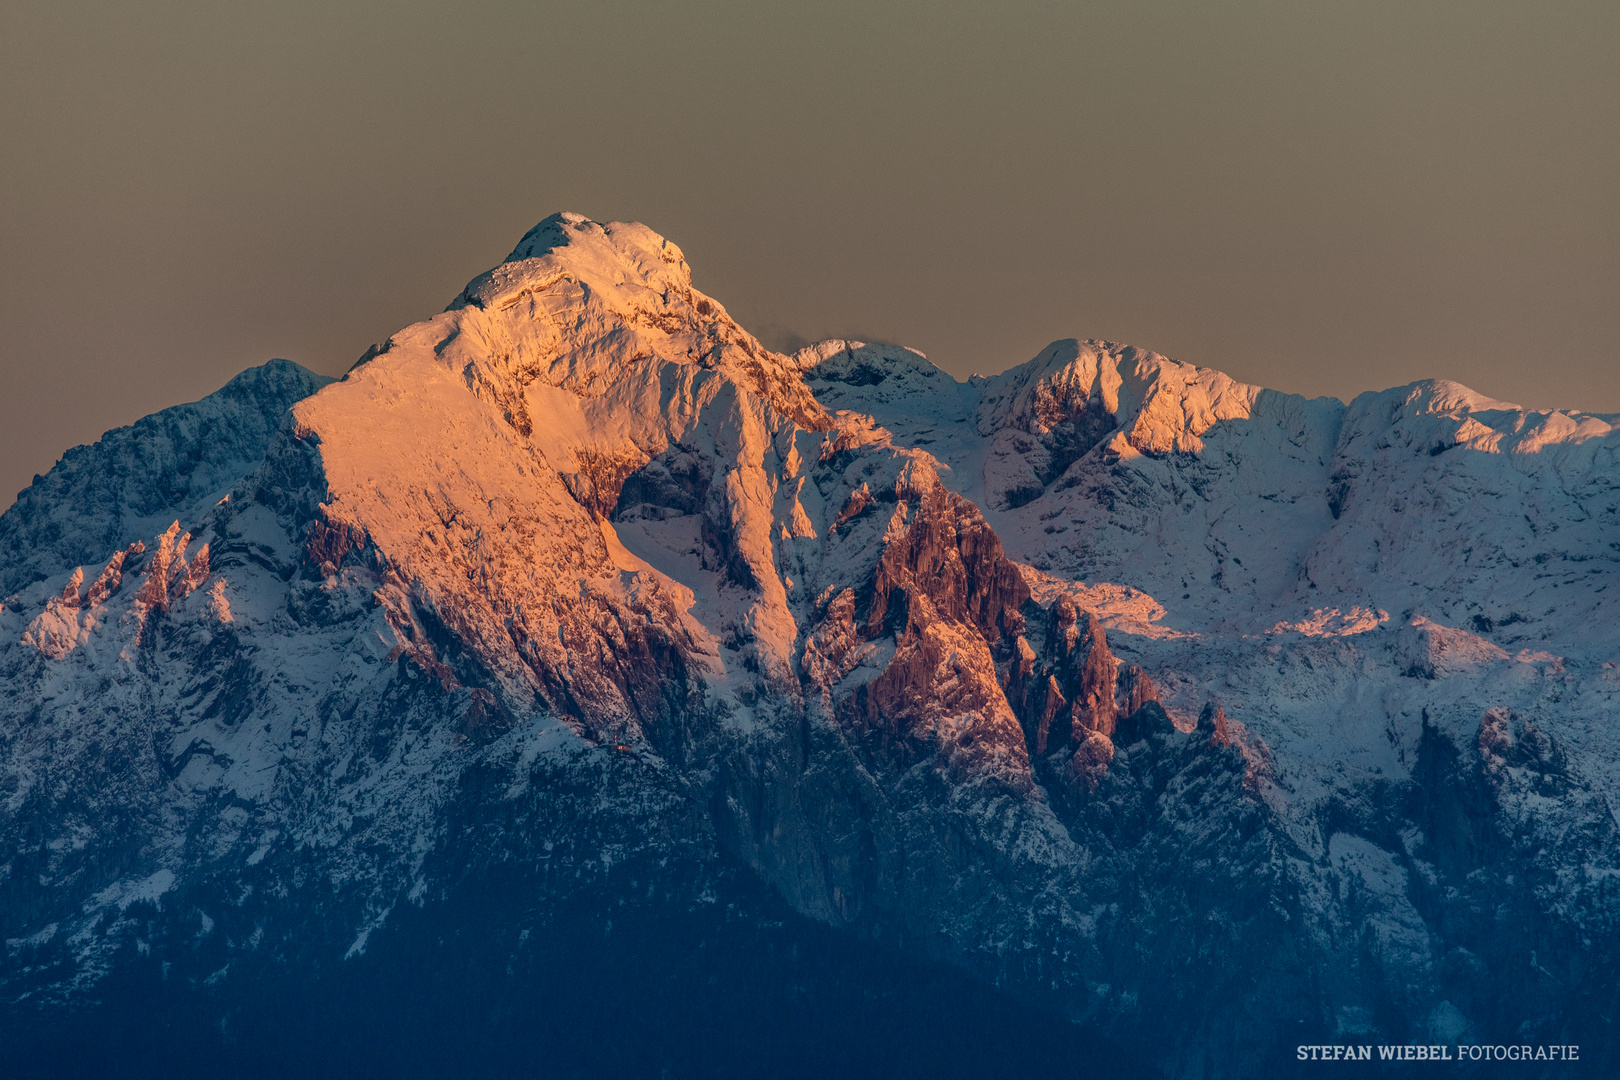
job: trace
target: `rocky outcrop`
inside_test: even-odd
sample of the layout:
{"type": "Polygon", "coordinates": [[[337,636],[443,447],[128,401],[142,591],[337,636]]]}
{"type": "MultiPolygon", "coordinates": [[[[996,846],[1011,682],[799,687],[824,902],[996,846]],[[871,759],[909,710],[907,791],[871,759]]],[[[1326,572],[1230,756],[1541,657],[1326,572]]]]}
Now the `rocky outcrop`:
{"type": "Polygon", "coordinates": [[[211,566],[209,544],[205,541],[187,558],[192,536],[189,531],[181,535],[179,522],[175,520],[157,540],[156,546],[143,567],[143,581],[135,595],[135,605],[138,612],[166,612],[173,603],[183,600],[209,577],[211,566]]]}
{"type": "Polygon", "coordinates": [[[133,556],[144,553],[145,549],[144,541],[136,541],[123,551],[116,552],[98,575],[89,590],[86,599],[87,606],[93,607],[98,606],[117,593],[122,584],[124,567],[127,561],[133,556]]]}
{"type": "Polygon", "coordinates": [[[1147,672],[1138,664],[1125,664],[1120,667],[1116,685],[1118,718],[1130,718],[1150,702],[1161,702],[1160,694],[1147,672]]]}
{"type": "MultiPolygon", "coordinates": [[[[1028,787],[1028,759],[1020,729],[998,680],[994,655],[1006,638],[1017,637],[1023,628],[1022,608],[1029,598],[1027,586],[974,506],[945,488],[924,461],[914,460],[900,470],[893,488],[884,491],[884,500],[892,509],[882,532],[881,550],[870,578],[843,592],[806,644],[807,675],[846,718],[911,761],[924,751],[974,763],[963,774],[988,770],[1011,777],[1014,784],[1028,787]],[[893,653],[881,673],[841,701],[827,675],[848,669],[847,650],[885,637],[893,640],[893,653]],[[846,650],[843,654],[827,649],[835,641],[846,650]]],[[[864,480],[850,500],[867,506],[877,501],[864,480]]]]}
{"type": "MultiPolygon", "coordinates": [[[[1031,756],[1049,781],[1077,791],[1094,791],[1113,758],[1113,735],[1122,716],[1119,681],[1119,663],[1108,648],[1106,634],[1096,613],[1081,610],[1071,597],[1060,595],[1042,615],[1043,631],[1036,636],[1041,645],[1039,653],[1023,638],[1019,639],[1006,666],[1004,680],[1009,700],[1015,703],[1031,756]]],[[[1132,690],[1125,692],[1124,704],[1139,707],[1148,700],[1143,691],[1151,686],[1139,669],[1130,668],[1128,677],[1132,690]]]]}

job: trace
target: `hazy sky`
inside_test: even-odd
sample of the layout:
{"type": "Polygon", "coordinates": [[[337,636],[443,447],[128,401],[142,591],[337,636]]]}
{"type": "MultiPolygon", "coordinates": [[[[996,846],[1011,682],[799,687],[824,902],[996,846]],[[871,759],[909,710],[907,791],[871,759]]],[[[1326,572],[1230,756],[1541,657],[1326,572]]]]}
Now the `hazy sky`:
{"type": "Polygon", "coordinates": [[[683,246],[699,285],[769,343],[836,335],[909,343],[955,374],[1003,370],[1058,337],[1111,337],[1287,391],[1341,396],[1439,375],[1524,405],[1620,412],[1620,8],[1614,1],[1167,3],[580,3],[24,3],[0,1],[0,506],[68,447],[161,407],[206,395],[242,368],[279,355],[334,374],[397,328],[439,311],[469,278],[500,260],[530,225],[555,209],[645,222],[683,246]]]}

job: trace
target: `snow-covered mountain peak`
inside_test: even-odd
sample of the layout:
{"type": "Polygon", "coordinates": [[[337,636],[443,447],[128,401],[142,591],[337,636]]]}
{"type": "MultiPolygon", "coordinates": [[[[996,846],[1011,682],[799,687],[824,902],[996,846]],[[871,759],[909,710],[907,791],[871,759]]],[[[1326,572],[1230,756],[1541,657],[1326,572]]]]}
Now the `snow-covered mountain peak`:
{"type": "Polygon", "coordinates": [[[1067,339],[1054,342],[1031,361],[983,382],[983,399],[977,412],[980,431],[987,436],[1008,427],[1042,436],[1086,413],[1100,436],[1103,417],[1112,418],[1122,437],[1118,450],[1148,454],[1193,453],[1203,448],[1200,437],[1216,422],[1249,417],[1262,388],[1237,382],[1219,371],[1178,362],[1144,349],[1100,340],[1067,339]]]}
{"type": "MultiPolygon", "coordinates": [[[[691,289],[691,271],[680,248],[643,224],[630,222],[599,223],[576,213],[564,212],[549,216],[530,229],[501,264],[472,280],[451,308],[470,303],[482,308],[498,307],[523,290],[547,286],[561,274],[589,287],[605,291],[649,289],[662,293],[672,289],[683,294],[691,289]]],[[[701,296],[710,312],[723,310],[714,299],[701,296]]]]}
{"type": "Polygon", "coordinates": [[[731,318],[719,302],[691,287],[691,272],[679,248],[641,223],[599,223],[565,212],[547,218],[528,233],[506,261],[472,280],[441,316],[398,332],[376,356],[408,343],[415,354],[428,347],[440,363],[457,371],[477,393],[492,396],[520,429],[527,427],[524,398],[531,385],[555,387],[581,398],[634,397],[662,377],[666,366],[718,371],[808,428],[825,429],[829,421],[788,360],[770,351],[731,318]]]}
{"type": "Polygon", "coordinates": [[[1435,413],[1502,411],[1511,412],[1523,412],[1522,406],[1493,399],[1455,381],[1446,379],[1428,379],[1414,382],[1389,392],[1396,395],[1405,392],[1403,403],[1408,410],[1435,413]]]}
{"type": "Polygon", "coordinates": [[[682,285],[691,285],[691,273],[680,247],[643,224],[631,222],[598,223],[580,214],[564,211],[545,218],[525,234],[504,262],[511,263],[540,258],[564,248],[574,249],[569,253],[576,256],[588,251],[611,262],[630,265],[646,278],[667,277],[682,285]]]}
{"type": "Polygon", "coordinates": [[[830,338],[805,347],[789,358],[823,405],[832,410],[845,409],[866,413],[898,433],[931,429],[941,423],[957,424],[967,419],[978,392],[976,386],[960,383],[917,350],[901,346],[830,338]]]}
{"type": "Polygon", "coordinates": [[[1532,410],[1490,398],[1450,380],[1423,380],[1400,387],[1360,395],[1347,407],[1339,449],[1340,456],[1371,454],[1397,446],[1436,457],[1456,447],[1491,454],[1512,454],[1523,459],[1520,467],[1533,470],[1535,458],[1547,455],[1562,460],[1574,453],[1585,468],[1590,454],[1615,446],[1617,417],[1561,410],[1532,410]]]}

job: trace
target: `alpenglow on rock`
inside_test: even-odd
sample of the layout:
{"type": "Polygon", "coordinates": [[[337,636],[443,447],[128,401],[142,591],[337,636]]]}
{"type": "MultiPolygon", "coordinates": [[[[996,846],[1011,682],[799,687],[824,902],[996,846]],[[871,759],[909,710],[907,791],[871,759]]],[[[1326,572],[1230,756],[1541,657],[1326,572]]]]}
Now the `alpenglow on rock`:
{"type": "Polygon", "coordinates": [[[581,896],[701,907],[731,880],[757,881],[802,917],[966,971],[1021,1001],[1091,1025],[1170,1077],[1249,1076],[1299,1043],[1578,1043],[1588,1064],[1617,1063],[1609,1021],[1620,1007],[1620,744],[1620,530],[1620,418],[1523,410],[1435,381],[1340,401],[1283,395],[1125,345],[1062,340],[1010,372],[960,383],[911,350],[839,340],[773,354],[695,287],[681,250],[643,225],[549,217],[435,317],[400,330],[335,383],[280,360],[66,455],[0,518],[0,912],[7,952],[0,982],[12,1018],[71,1015],[143,963],[206,996],[270,977],[340,973],[389,948],[406,957],[463,913],[503,943],[491,970],[544,952],[581,896]]]}

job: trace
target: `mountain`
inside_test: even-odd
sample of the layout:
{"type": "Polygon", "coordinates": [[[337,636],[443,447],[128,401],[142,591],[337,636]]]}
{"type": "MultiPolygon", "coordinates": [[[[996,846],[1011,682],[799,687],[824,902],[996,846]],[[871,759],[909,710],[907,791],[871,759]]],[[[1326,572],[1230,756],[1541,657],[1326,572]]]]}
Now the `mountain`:
{"type": "Polygon", "coordinates": [[[432,1045],[489,1048],[574,1005],[588,1022],[543,1026],[553,1060],[585,1075],[794,1073],[944,1071],[1135,1069],[1183,1078],[1286,1074],[1301,1043],[1578,1043],[1585,1067],[1615,1068],[1620,857],[1612,696],[1620,680],[1617,418],[1524,410],[1430,381],[1342,402],[1278,394],[1129,346],[1069,339],[1002,375],[959,383],[913,350],[838,340],[773,354],[694,287],[681,249],[642,225],[549,217],[435,317],[399,331],[334,383],[279,361],[69,454],[1,517],[0,908],[7,954],[0,975],[19,1069],[163,1007],[172,1047],[321,1045],[328,1068],[427,1069],[432,1045]],[[716,1059],[774,1003],[825,1020],[864,996],[896,1020],[886,1035],[834,1036],[835,1062],[780,1039],[716,1059]]]}

